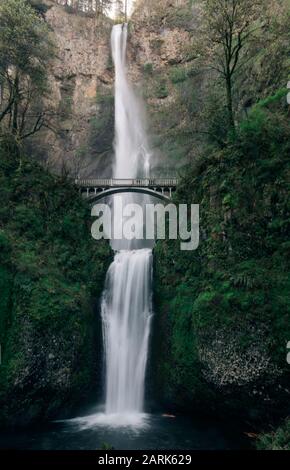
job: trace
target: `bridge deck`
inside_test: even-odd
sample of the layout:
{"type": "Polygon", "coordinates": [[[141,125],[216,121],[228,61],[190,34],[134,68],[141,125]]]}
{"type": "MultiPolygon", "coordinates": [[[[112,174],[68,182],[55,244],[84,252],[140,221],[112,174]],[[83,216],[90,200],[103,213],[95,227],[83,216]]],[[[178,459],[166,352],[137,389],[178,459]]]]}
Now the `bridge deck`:
{"type": "Polygon", "coordinates": [[[75,182],[83,196],[90,200],[96,200],[101,199],[104,197],[123,192],[137,192],[158,197],[165,200],[171,199],[173,193],[176,189],[178,182],[178,178],[149,178],[121,179],[111,178],[109,179],[76,179],[75,182]]]}
{"type": "Polygon", "coordinates": [[[154,189],[157,188],[176,188],[178,182],[178,178],[147,178],[125,179],[118,179],[112,178],[110,179],[76,179],[75,184],[81,188],[100,188],[105,189],[109,188],[126,187],[138,187],[140,188],[145,187],[154,189]]]}

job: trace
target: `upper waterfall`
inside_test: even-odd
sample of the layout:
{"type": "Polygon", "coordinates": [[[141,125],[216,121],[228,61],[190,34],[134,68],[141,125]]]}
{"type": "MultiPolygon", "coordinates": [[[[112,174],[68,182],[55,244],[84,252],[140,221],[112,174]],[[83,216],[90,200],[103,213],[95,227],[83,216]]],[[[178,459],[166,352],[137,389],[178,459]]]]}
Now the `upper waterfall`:
{"type": "Polygon", "coordinates": [[[150,168],[150,153],[144,119],[144,112],[140,103],[127,77],[127,60],[126,62],[128,28],[126,24],[113,26],[111,41],[112,53],[115,66],[115,160],[114,177],[119,178],[134,178],[138,176],[147,176],[150,168]]]}

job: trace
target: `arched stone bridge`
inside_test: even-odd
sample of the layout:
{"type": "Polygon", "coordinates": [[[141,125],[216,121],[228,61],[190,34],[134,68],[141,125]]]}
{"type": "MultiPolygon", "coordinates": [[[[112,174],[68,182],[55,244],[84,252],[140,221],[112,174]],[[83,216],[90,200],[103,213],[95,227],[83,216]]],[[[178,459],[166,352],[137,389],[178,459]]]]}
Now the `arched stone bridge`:
{"type": "Polygon", "coordinates": [[[170,200],[174,191],[175,191],[178,183],[178,178],[147,178],[125,179],[116,179],[113,178],[109,179],[76,179],[75,182],[84,198],[88,199],[90,203],[94,203],[101,199],[115,194],[133,192],[153,196],[166,201],[170,200]]]}

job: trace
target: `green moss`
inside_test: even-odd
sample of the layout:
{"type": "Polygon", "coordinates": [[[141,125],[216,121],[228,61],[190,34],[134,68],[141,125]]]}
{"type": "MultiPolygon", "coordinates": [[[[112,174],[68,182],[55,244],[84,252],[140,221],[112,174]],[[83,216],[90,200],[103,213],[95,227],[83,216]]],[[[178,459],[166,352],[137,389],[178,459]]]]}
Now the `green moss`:
{"type": "Polygon", "coordinates": [[[100,297],[108,265],[111,260],[111,251],[106,241],[95,242],[90,235],[90,213],[89,208],[69,181],[54,177],[23,156],[21,166],[6,174],[6,159],[12,156],[1,146],[0,175],[2,183],[1,189],[6,196],[7,210],[1,213],[0,222],[2,228],[0,232],[0,340],[2,347],[2,364],[0,370],[0,399],[1,407],[0,420],[9,424],[15,423],[19,424],[53,416],[62,407],[71,406],[97,385],[97,337],[99,329],[96,313],[93,308],[96,299],[100,297]]]}
{"type": "Polygon", "coordinates": [[[93,155],[102,155],[113,154],[114,128],[114,96],[106,90],[100,90],[97,95],[97,105],[99,109],[98,116],[91,119],[91,126],[90,137],[88,147],[88,151],[93,155]]]}
{"type": "Polygon", "coordinates": [[[258,387],[264,387],[261,393],[272,397],[271,414],[283,414],[287,408],[287,393],[283,392],[289,371],[286,362],[286,345],[290,338],[289,320],[289,263],[287,235],[289,228],[289,206],[286,195],[287,177],[289,170],[290,128],[286,110],[277,106],[277,100],[268,100],[269,106],[255,108],[247,120],[241,123],[236,140],[229,142],[222,150],[213,145],[205,150],[202,155],[191,164],[182,180],[175,198],[176,203],[199,203],[201,207],[201,241],[198,250],[191,252],[181,252],[177,241],[158,242],[155,251],[155,296],[159,333],[167,337],[165,342],[156,345],[156,357],[163,357],[158,367],[157,388],[166,401],[169,393],[173,403],[183,408],[184,399],[193,409],[200,401],[200,397],[214,395],[212,406],[224,406],[223,393],[227,393],[227,408],[257,417],[270,412],[261,399],[255,399],[252,393],[254,385],[251,381],[237,392],[235,387],[227,388],[220,385],[220,390],[216,391],[216,384],[203,378],[204,366],[199,357],[201,348],[205,347],[210,350],[213,339],[225,337],[227,345],[233,341],[241,354],[246,354],[252,344],[260,344],[264,355],[271,358],[271,367],[260,377],[258,387]],[[279,369],[281,376],[274,378],[269,370],[275,367],[279,369]],[[281,391],[276,393],[277,386],[281,391]]]}

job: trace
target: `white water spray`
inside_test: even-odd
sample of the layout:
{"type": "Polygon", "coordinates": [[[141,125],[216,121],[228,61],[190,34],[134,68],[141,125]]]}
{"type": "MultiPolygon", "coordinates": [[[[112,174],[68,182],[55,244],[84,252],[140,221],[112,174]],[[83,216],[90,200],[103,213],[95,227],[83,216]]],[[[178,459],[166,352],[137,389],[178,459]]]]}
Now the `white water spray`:
{"type": "MultiPolygon", "coordinates": [[[[103,332],[106,364],[106,393],[105,412],[109,422],[115,424],[134,424],[138,422],[138,416],[142,416],[144,401],[145,376],[148,353],[148,344],[150,332],[150,322],[152,310],[151,299],[152,251],[141,246],[136,251],[131,244],[127,250],[119,251],[122,246],[114,243],[113,248],[117,250],[114,261],[108,271],[102,305],[103,332]]],[[[148,172],[150,159],[144,123],[142,117],[142,108],[127,78],[126,61],[127,25],[115,25],[112,32],[112,50],[115,67],[115,145],[116,162],[114,173],[114,178],[134,178],[138,175],[143,176],[148,172]]],[[[127,202],[132,202],[131,195],[123,195],[127,202]]],[[[118,213],[113,215],[118,218],[118,213]]]]}

